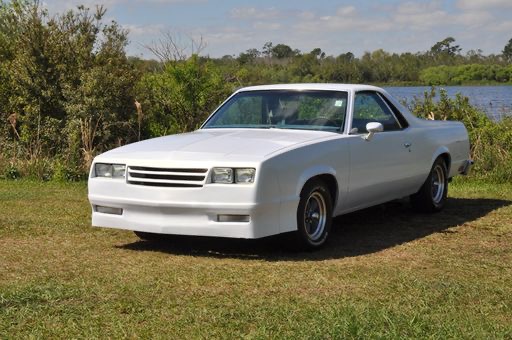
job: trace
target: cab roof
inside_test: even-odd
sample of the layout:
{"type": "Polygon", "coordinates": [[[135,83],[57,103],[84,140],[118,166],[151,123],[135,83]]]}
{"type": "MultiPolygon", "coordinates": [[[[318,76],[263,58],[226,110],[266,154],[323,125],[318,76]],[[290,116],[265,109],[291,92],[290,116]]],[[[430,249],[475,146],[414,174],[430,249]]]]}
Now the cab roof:
{"type": "Polygon", "coordinates": [[[255,91],[276,90],[320,90],[341,91],[354,92],[367,90],[374,91],[384,92],[383,89],[375,86],[359,84],[347,84],[325,83],[299,83],[295,84],[284,84],[262,85],[240,88],[237,92],[255,91]]]}

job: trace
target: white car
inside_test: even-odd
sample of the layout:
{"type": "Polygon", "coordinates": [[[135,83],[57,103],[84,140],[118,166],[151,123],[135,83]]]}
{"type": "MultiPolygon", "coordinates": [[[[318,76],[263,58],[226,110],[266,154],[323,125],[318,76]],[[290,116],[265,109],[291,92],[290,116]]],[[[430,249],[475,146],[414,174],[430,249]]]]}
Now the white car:
{"type": "Polygon", "coordinates": [[[425,211],[439,211],[445,204],[449,180],[455,175],[468,173],[471,163],[467,130],[461,122],[424,120],[415,117],[381,88],[364,85],[320,84],[290,84],[247,87],[238,90],[225,101],[197,131],[142,141],[114,149],[96,157],[91,168],[88,186],[94,226],[132,230],[143,239],[150,240],[162,234],[196,235],[252,239],[289,232],[298,245],[310,249],[322,246],[328,238],[332,217],[409,196],[414,208],[425,211]]]}

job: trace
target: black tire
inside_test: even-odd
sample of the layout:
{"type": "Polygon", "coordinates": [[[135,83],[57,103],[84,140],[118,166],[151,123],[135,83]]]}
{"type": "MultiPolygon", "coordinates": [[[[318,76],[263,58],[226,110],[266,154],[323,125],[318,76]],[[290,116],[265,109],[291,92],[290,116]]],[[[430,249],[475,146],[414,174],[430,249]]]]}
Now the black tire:
{"type": "Polygon", "coordinates": [[[168,235],[164,234],[150,233],[148,232],[134,231],[135,235],[137,235],[141,240],[148,241],[159,242],[167,240],[169,237],[168,235]]]}
{"type": "Polygon", "coordinates": [[[437,158],[433,165],[431,170],[426,180],[418,192],[410,196],[410,200],[413,207],[416,211],[425,212],[436,212],[440,211],[445,207],[448,190],[448,172],[446,162],[441,158],[437,158]]]}
{"type": "Polygon", "coordinates": [[[332,198],[324,182],[318,179],[312,179],[306,183],[300,194],[300,199],[297,211],[297,230],[294,234],[295,242],[296,247],[300,250],[314,250],[320,248],[326,243],[332,224],[332,198]]]}

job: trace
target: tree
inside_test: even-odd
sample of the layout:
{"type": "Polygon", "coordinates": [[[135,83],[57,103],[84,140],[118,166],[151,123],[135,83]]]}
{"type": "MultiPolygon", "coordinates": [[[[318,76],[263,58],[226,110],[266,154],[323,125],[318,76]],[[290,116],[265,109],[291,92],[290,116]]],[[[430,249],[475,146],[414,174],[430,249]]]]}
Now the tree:
{"type": "Polygon", "coordinates": [[[355,57],[353,53],[351,52],[346,52],[348,53],[341,54],[336,58],[339,60],[343,60],[345,62],[351,62],[355,60],[355,57]]]}
{"type": "Polygon", "coordinates": [[[460,55],[460,51],[462,50],[459,45],[454,45],[455,41],[454,37],[448,37],[443,40],[433,45],[430,50],[430,56],[434,59],[435,63],[440,64],[453,64],[456,59],[456,56],[460,55]]]}
{"type": "MultiPolygon", "coordinates": [[[[124,50],[127,42],[127,32],[123,30],[115,23],[104,25],[98,20],[96,24],[98,34],[94,34],[95,42],[89,51],[90,58],[84,58],[81,63],[77,66],[79,79],[74,86],[66,86],[64,93],[68,115],[67,126],[70,132],[80,133],[83,160],[86,167],[90,164],[96,153],[110,147],[138,139],[138,131],[135,127],[136,106],[133,94],[133,87],[137,77],[132,66],[127,60],[124,50]],[[97,41],[99,32],[101,32],[102,39],[97,41]]],[[[95,17],[101,20],[101,12],[96,12],[95,17]]],[[[86,20],[83,25],[87,26],[86,20]]]]}
{"type": "Polygon", "coordinates": [[[254,48],[250,49],[249,49],[244,52],[240,53],[238,59],[237,57],[238,62],[242,65],[246,64],[250,64],[254,62],[261,54],[261,52],[254,48]]]}
{"type": "Polygon", "coordinates": [[[189,36],[184,36],[181,34],[169,30],[161,32],[161,37],[156,41],[154,41],[150,44],[143,46],[157,57],[162,62],[182,61],[187,59],[190,56],[195,54],[198,55],[206,48],[206,43],[201,35],[198,40],[197,40],[189,36]]]}
{"type": "Polygon", "coordinates": [[[195,54],[186,60],[174,63],[167,63],[162,73],[145,74],[138,86],[138,95],[141,99],[142,107],[145,107],[145,114],[149,116],[150,132],[151,136],[159,136],[174,133],[187,132],[196,129],[216,106],[232,91],[230,84],[225,82],[215,64],[209,60],[203,60],[195,54]]]}
{"type": "Polygon", "coordinates": [[[474,49],[470,50],[466,53],[466,57],[469,63],[478,63],[482,62],[485,58],[482,54],[483,51],[481,49],[473,50],[474,49]]]}
{"type": "Polygon", "coordinates": [[[279,59],[291,58],[295,55],[294,52],[290,46],[283,44],[278,44],[272,48],[271,53],[272,57],[279,59]]]}
{"type": "Polygon", "coordinates": [[[263,47],[262,49],[262,53],[265,57],[270,58],[272,56],[273,44],[272,42],[266,42],[263,47]]]}
{"type": "Polygon", "coordinates": [[[433,55],[443,54],[447,54],[451,56],[453,56],[457,54],[461,51],[461,49],[459,45],[452,45],[455,41],[456,40],[452,37],[448,37],[443,40],[433,45],[430,50],[433,55]]]}
{"type": "Polygon", "coordinates": [[[14,15],[12,19],[17,26],[18,33],[11,42],[13,49],[18,52],[13,54],[12,59],[8,64],[10,70],[9,75],[12,94],[9,101],[11,109],[16,113],[20,132],[20,140],[27,156],[32,159],[54,154],[62,150],[61,134],[57,132],[64,127],[65,112],[62,99],[62,87],[59,81],[62,74],[62,69],[58,67],[58,57],[55,45],[50,42],[52,28],[45,23],[49,14],[36,3],[29,3],[15,2],[12,7],[14,15]]]}
{"type": "Polygon", "coordinates": [[[511,38],[505,46],[502,52],[504,58],[508,63],[512,62],[512,40],[511,38]]]}
{"type": "MultiPolygon", "coordinates": [[[[9,99],[9,109],[13,112],[20,141],[27,159],[36,159],[54,157],[71,158],[75,164],[82,163],[87,168],[96,152],[136,138],[136,131],[131,125],[135,109],[132,89],[137,76],[127,59],[124,51],[127,41],[127,33],[114,22],[105,25],[102,20],[106,12],[103,7],[97,7],[93,13],[83,6],[52,18],[41,6],[38,1],[30,2],[13,1],[10,6],[10,20],[16,27],[17,32],[9,42],[16,53],[12,53],[8,61],[10,94],[9,99]]],[[[2,13],[7,9],[1,7],[2,13]]]]}
{"type": "Polygon", "coordinates": [[[291,73],[295,76],[295,81],[311,81],[310,78],[314,77],[316,67],[318,66],[319,62],[315,55],[311,54],[305,54],[296,58],[292,64],[290,68],[291,73]]]}
{"type": "Polygon", "coordinates": [[[326,56],[325,52],[324,52],[319,48],[315,48],[309,53],[313,55],[318,59],[324,59],[326,56]]]}
{"type": "Polygon", "coordinates": [[[263,56],[268,64],[272,65],[272,55],[273,43],[271,42],[266,42],[263,47],[261,52],[263,56]]]}

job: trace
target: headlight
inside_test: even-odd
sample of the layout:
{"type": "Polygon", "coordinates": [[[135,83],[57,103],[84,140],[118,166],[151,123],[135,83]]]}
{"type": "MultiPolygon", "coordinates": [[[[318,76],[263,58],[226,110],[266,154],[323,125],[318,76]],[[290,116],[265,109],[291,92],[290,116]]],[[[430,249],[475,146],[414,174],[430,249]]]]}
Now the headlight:
{"type": "Polygon", "coordinates": [[[229,168],[214,168],[212,174],[212,182],[215,183],[221,183],[228,184],[233,183],[233,169],[229,168]]]}
{"type": "Polygon", "coordinates": [[[110,164],[98,163],[96,164],[95,165],[95,176],[98,177],[112,177],[112,165],[110,164]]]}
{"type": "Polygon", "coordinates": [[[96,163],[95,166],[94,171],[95,177],[121,178],[125,178],[125,173],[126,165],[122,164],[114,164],[100,163],[96,163]]]}
{"type": "Polygon", "coordinates": [[[253,183],[255,176],[255,168],[213,168],[212,175],[212,183],[221,183],[225,184],[238,183],[253,183]]]}
{"type": "Polygon", "coordinates": [[[253,168],[238,168],[240,169],[235,169],[235,182],[238,183],[253,183],[254,181],[255,173],[255,169],[253,168]]]}
{"type": "Polygon", "coordinates": [[[112,177],[117,178],[124,178],[125,176],[125,174],[126,166],[122,164],[113,164],[112,167],[112,177]]]}

